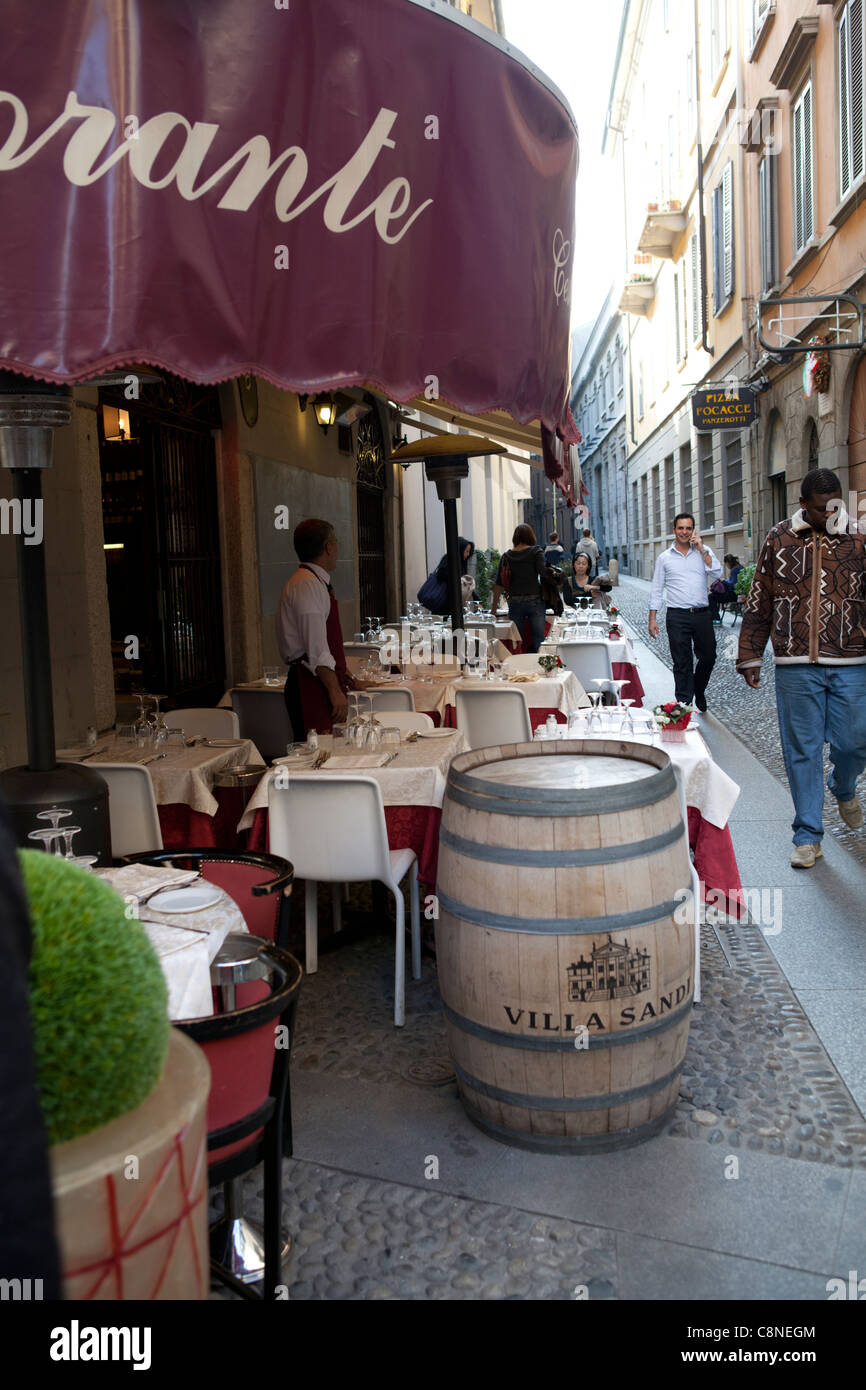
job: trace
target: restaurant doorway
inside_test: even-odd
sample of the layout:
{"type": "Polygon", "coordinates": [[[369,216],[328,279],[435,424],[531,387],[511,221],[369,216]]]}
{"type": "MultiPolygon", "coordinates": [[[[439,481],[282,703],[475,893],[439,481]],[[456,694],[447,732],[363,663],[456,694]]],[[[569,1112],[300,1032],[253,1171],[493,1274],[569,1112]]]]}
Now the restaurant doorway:
{"type": "Polygon", "coordinates": [[[101,389],[98,412],[106,568],[116,695],[122,698],[138,688],[166,696],[166,707],[213,704],[225,690],[225,672],[216,465],[213,431],[220,427],[218,390],[167,376],[158,387],[147,387],[147,400],[125,400],[122,389],[101,389]]]}
{"type": "Polygon", "coordinates": [[[386,448],[379,412],[374,398],[367,397],[372,409],[357,423],[356,493],[358,549],[359,616],[363,620],[374,615],[384,619],[390,616],[386,610],[387,595],[385,549],[386,448]]]}

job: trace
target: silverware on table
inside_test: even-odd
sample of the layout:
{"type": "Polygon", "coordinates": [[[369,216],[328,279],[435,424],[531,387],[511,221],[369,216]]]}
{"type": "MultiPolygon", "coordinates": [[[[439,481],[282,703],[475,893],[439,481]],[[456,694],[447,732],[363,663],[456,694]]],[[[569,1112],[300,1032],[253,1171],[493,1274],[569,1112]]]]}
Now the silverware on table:
{"type": "Polygon", "coordinates": [[[385,767],[389,765],[398,755],[397,751],[390,754],[386,761],[382,766],[385,767]]]}

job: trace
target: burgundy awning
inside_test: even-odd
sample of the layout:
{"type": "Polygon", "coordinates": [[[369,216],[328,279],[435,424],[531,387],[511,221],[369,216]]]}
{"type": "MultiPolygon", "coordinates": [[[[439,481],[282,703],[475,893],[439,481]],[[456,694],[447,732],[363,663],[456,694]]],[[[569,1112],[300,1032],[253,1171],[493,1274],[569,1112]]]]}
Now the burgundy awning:
{"type": "Polygon", "coordinates": [[[500,409],[568,436],[569,298],[578,136],[567,105],[541,75],[509,53],[501,40],[433,0],[292,0],[287,7],[240,0],[5,0],[0,84],[0,366],[55,381],[79,381],[131,361],[146,362],[203,383],[251,372],[299,393],[366,383],[402,402],[427,394],[471,413],[500,409]]]}

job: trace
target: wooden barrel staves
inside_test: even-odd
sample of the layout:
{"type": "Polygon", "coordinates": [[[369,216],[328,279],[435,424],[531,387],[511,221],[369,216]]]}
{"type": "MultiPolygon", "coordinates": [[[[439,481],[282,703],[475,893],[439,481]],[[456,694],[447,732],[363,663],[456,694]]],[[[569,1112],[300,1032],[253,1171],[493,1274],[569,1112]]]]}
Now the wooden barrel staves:
{"type": "Polygon", "coordinates": [[[596,740],[549,742],[482,748],[456,758],[451,765],[442,819],[438,879],[437,962],[449,1043],[463,1102],[472,1121],[499,1140],[529,1149],[559,1153],[591,1152],[633,1145],[660,1131],[674,1110],[687,1043],[693,991],[694,949],[687,836],[673,767],[666,753],[648,746],[596,740]]]}

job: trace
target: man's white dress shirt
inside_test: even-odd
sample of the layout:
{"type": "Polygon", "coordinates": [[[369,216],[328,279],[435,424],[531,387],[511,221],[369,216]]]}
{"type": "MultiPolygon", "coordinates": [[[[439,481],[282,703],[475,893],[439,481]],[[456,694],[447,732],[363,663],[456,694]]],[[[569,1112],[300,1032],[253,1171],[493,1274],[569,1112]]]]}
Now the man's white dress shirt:
{"type": "Polygon", "coordinates": [[[670,548],[659,555],[655,566],[650,599],[650,610],[657,612],[661,606],[662,592],[666,592],[667,608],[682,609],[708,606],[708,581],[721,576],[722,566],[709,546],[704,547],[712,562],[710,566],[706,565],[704,557],[696,547],[691,547],[685,556],[672,544],[670,548]]]}
{"type": "Polygon", "coordinates": [[[329,649],[326,628],[331,606],[330,577],[327,571],[311,563],[308,568],[300,567],[284,586],[276,617],[276,632],[278,648],[282,659],[289,665],[306,654],[305,664],[313,674],[320,665],[335,670],[335,660],[329,649]]]}

